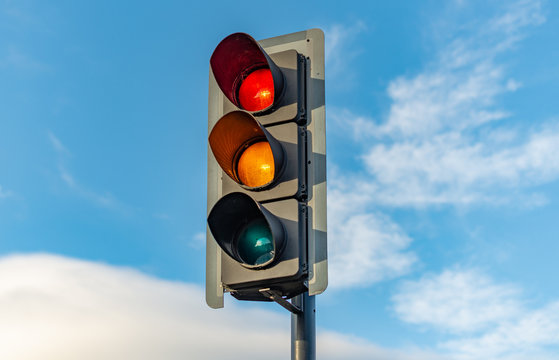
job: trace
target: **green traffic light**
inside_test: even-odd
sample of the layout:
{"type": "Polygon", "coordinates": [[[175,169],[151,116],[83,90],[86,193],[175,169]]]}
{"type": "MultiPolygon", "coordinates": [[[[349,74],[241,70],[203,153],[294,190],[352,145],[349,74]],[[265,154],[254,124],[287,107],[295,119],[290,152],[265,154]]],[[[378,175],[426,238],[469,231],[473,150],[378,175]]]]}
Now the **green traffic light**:
{"type": "Polygon", "coordinates": [[[240,233],[237,243],[237,251],[239,256],[245,264],[255,266],[264,264],[273,259],[275,251],[274,244],[271,231],[265,219],[261,218],[248,223],[240,233]]]}

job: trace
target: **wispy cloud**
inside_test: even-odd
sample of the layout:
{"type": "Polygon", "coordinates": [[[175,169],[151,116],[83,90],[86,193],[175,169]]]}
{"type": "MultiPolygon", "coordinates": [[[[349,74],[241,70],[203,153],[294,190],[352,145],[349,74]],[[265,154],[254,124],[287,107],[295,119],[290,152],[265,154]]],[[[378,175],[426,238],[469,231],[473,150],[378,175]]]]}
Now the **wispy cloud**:
{"type": "Polygon", "coordinates": [[[384,135],[397,138],[421,138],[448,131],[461,131],[478,127],[486,123],[506,118],[510,114],[499,107],[497,99],[500,95],[517,90],[521,85],[518,81],[507,76],[505,65],[500,63],[498,56],[513,49],[524,36],[524,31],[527,27],[540,25],[545,19],[541,11],[540,1],[518,1],[508,7],[505,11],[481,24],[472,25],[468,36],[457,35],[438,52],[438,56],[429,64],[423,72],[413,77],[400,77],[391,82],[388,88],[388,94],[393,101],[387,119],[382,125],[375,129],[376,135],[384,135]]]}
{"type": "Polygon", "coordinates": [[[206,240],[206,233],[204,232],[196,232],[191,238],[189,244],[191,247],[197,250],[200,250],[205,248],[206,240]]]}
{"type": "Polygon", "coordinates": [[[60,179],[77,195],[99,206],[123,211],[126,210],[126,206],[121,203],[109,192],[101,193],[90,189],[78,181],[68,168],[66,164],[68,158],[72,156],[71,152],[68,149],[56,135],[48,130],[47,135],[50,142],[57,155],[57,169],[60,179]]]}
{"type": "Polygon", "coordinates": [[[423,276],[419,281],[407,281],[402,284],[398,292],[393,298],[395,311],[401,319],[409,323],[427,325],[438,329],[455,333],[464,333],[476,331],[502,322],[518,315],[520,311],[520,303],[517,298],[519,290],[511,285],[502,285],[494,283],[489,277],[477,270],[453,270],[444,270],[441,274],[423,276]]]}
{"type": "Polygon", "coordinates": [[[337,81],[329,83],[329,88],[347,88],[352,86],[355,79],[355,75],[347,65],[351,61],[363,50],[352,41],[362,32],[364,32],[367,28],[365,23],[361,21],[357,21],[353,24],[348,26],[340,24],[332,25],[324,28],[325,36],[325,64],[329,79],[334,79],[337,81]]]}
{"type": "Polygon", "coordinates": [[[512,320],[500,323],[497,327],[478,336],[453,340],[441,344],[441,348],[455,353],[457,359],[462,360],[492,359],[507,360],[536,359],[556,359],[559,346],[559,301],[555,301],[539,309],[525,312],[520,316],[512,320]]]}
{"type": "MultiPolygon", "coordinates": [[[[289,313],[257,309],[229,304],[223,310],[211,310],[204,302],[204,291],[196,285],[166,281],[148,276],[134,270],[50,255],[21,255],[0,258],[0,319],[0,334],[0,358],[5,359],[119,359],[193,359],[232,359],[261,358],[264,353],[267,359],[288,359],[290,348],[289,313]]],[[[318,358],[327,359],[436,360],[443,359],[432,353],[415,349],[398,350],[383,348],[363,339],[333,331],[319,330],[317,338],[318,358]]]]}
{"type": "MultiPolygon", "coordinates": [[[[489,131],[480,139],[453,132],[437,135],[420,142],[401,142],[389,145],[378,145],[371,148],[363,158],[369,173],[375,177],[377,186],[377,198],[380,203],[399,206],[442,204],[468,204],[480,202],[500,203],[507,200],[510,190],[532,186],[555,180],[559,177],[559,160],[556,155],[559,150],[559,126],[555,125],[523,134],[513,131],[489,131]]],[[[539,196],[524,196],[523,200],[530,198],[536,201],[532,205],[546,201],[539,196]]]]}
{"type": "Polygon", "coordinates": [[[403,321],[451,334],[451,339],[440,343],[437,347],[454,359],[465,360],[490,359],[510,360],[515,359],[553,359],[547,346],[559,346],[559,301],[552,302],[538,309],[527,309],[520,287],[510,284],[499,284],[479,270],[471,269],[450,269],[438,274],[427,275],[416,281],[408,281],[403,284],[393,298],[395,312],[403,321]]]}
{"type": "Polygon", "coordinates": [[[70,153],[68,150],[56,136],[50,131],[48,131],[47,134],[49,140],[54,149],[61,155],[70,155],[70,153]]]}
{"type": "Polygon", "coordinates": [[[509,201],[511,192],[531,206],[545,203],[544,195],[515,191],[559,179],[559,161],[555,155],[559,150],[559,123],[555,121],[531,121],[531,127],[507,124],[505,120],[512,114],[500,104],[501,97],[520,88],[522,83],[508,75],[502,55],[509,54],[518,46],[528,27],[542,24],[545,20],[539,1],[519,1],[507,6],[504,12],[468,30],[471,35],[465,36],[460,33],[449,40],[420,74],[409,77],[399,77],[390,83],[387,93],[392,102],[387,116],[380,122],[342,108],[334,112],[334,122],[352,128],[355,140],[359,141],[365,149],[362,155],[364,173],[371,183],[370,189],[379,205],[402,206],[423,206],[443,204],[501,203],[509,201]]]}
{"type": "Polygon", "coordinates": [[[329,259],[329,283],[332,288],[343,288],[365,286],[405,274],[410,271],[417,259],[415,254],[407,250],[412,240],[388,217],[377,211],[371,210],[368,206],[372,199],[369,184],[343,181],[337,174],[329,178],[330,183],[328,193],[329,259]]]}

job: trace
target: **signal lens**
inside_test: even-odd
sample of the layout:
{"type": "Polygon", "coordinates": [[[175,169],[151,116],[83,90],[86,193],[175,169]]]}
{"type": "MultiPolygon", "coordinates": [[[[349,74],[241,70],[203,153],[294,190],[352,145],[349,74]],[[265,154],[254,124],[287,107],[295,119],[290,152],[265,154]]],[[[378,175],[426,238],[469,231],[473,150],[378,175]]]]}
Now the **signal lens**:
{"type": "Polygon", "coordinates": [[[240,156],[237,166],[237,174],[242,184],[251,187],[259,187],[268,184],[273,180],[275,171],[273,154],[270,145],[267,141],[260,141],[249,146],[240,156]]]}
{"type": "Polygon", "coordinates": [[[270,228],[264,219],[258,219],[249,223],[240,233],[237,244],[237,251],[239,256],[243,262],[249,265],[262,265],[273,259],[275,253],[273,240],[270,228]]]}
{"type": "Polygon", "coordinates": [[[242,108],[249,111],[258,111],[263,110],[273,104],[274,96],[274,83],[272,74],[270,69],[259,69],[249,74],[242,82],[239,89],[239,101],[242,108]]]}

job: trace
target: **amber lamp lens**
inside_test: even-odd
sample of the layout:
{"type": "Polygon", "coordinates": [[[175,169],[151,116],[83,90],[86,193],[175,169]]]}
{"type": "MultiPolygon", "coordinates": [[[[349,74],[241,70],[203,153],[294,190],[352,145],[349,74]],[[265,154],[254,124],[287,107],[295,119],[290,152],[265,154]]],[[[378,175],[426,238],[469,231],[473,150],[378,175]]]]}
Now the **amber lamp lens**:
{"type": "Polygon", "coordinates": [[[251,187],[259,187],[268,184],[273,180],[275,171],[273,154],[269,143],[264,141],[252,144],[244,151],[240,157],[237,166],[237,174],[242,184],[251,187]]]}
{"type": "Polygon", "coordinates": [[[272,105],[274,98],[274,86],[273,77],[270,69],[259,69],[249,74],[240,85],[239,92],[239,101],[242,108],[249,111],[259,111],[265,109],[271,105],[272,105]]]}

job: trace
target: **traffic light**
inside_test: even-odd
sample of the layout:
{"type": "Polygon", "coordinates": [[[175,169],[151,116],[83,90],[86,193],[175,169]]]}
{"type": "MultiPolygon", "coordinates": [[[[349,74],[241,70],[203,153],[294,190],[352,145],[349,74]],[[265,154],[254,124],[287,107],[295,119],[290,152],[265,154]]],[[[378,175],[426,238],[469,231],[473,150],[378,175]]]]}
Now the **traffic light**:
{"type": "Polygon", "coordinates": [[[326,227],[326,197],[324,111],[324,39],[321,30],[314,29],[256,42],[250,35],[242,33],[230,34],[218,44],[210,59],[208,130],[208,199],[206,273],[206,301],[213,308],[223,307],[223,291],[229,291],[236,299],[264,301],[287,299],[307,291],[312,295],[322,293],[327,284],[326,227]]]}

